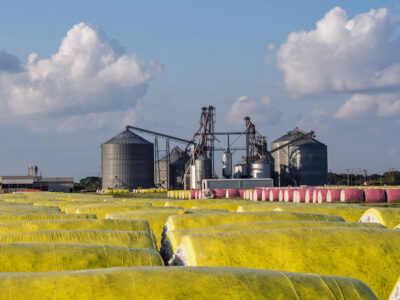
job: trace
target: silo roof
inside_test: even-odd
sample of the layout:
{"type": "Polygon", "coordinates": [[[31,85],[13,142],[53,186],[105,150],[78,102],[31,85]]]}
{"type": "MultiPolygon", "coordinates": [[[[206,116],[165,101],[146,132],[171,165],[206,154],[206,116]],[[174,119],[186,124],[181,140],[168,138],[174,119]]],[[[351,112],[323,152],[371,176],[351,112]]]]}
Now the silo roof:
{"type": "Polygon", "coordinates": [[[103,144],[153,144],[136,134],[127,129],[119,134],[115,136],[103,144]]]}
{"type": "MultiPolygon", "coordinates": [[[[299,129],[300,128],[294,128],[294,129],[290,131],[286,134],[279,138],[273,141],[272,143],[285,141],[283,142],[289,142],[306,134],[308,133],[304,131],[299,129]]],[[[298,145],[310,143],[318,143],[324,145],[324,144],[317,140],[311,137],[307,137],[307,138],[302,139],[295,142],[294,143],[293,145],[298,145]]]]}

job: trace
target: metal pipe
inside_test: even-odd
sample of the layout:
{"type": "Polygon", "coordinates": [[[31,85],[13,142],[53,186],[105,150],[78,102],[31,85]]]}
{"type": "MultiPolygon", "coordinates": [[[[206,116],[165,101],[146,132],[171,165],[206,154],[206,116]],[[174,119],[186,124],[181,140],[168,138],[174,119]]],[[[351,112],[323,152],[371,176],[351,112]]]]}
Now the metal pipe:
{"type": "Polygon", "coordinates": [[[143,133],[152,135],[160,137],[182,143],[187,144],[189,144],[193,142],[188,140],[187,140],[172,136],[157,132],[144,129],[128,125],[126,127],[127,130],[130,129],[143,133]]]}

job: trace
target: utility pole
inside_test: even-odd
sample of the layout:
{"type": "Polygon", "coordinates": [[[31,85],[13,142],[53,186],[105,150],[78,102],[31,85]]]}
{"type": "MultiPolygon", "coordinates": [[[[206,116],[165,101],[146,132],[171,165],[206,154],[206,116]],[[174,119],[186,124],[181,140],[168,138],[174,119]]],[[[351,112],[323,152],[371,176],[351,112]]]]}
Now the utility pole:
{"type": "Polygon", "coordinates": [[[364,184],[367,185],[367,170],[366,169],[362,170],[364,171],[364,184]]]}
{"type": "Polygon", "coordinates": [[[347,177],[347,186],[351,185],[348,183],[350,183],[349,176],[350,169],[346,169],[347,177]]]}

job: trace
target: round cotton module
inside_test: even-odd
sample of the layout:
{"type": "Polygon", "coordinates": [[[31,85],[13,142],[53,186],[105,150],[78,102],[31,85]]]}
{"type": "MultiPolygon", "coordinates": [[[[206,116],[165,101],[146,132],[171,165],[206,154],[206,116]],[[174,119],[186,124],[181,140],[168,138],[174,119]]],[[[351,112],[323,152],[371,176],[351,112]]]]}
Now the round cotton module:
{"type": "Polygon", "coordinates": [[[400,202],[400,189],[388,189],[386,190],[387,196],[387,202],[400,202]]]}
{"type": "Polygon", "coordinates": [[[214,190],[215,194],[215,197],[218,198],[225,198],[226,196],[226,190],[224,189],[216,189],[214,190]]]}
{"type": "Polygon", "coordinates": [[[189,199],[195,199],[196,198],[195,195],[196,191],[194,190],[190,190],[189,195],[189,199]]]}
{"type": "Polygon", "coordinates": [[[284,196],[285,190],[281,189],[280,191],[279,189],[279,197],[278,195],[279,202],[283,202],[284,200],[284,196]]]}
{"type": "Polygon", "coordinates": [[[279,201],[279,196],[280,190],[274,189],[272,190],[270,190],[269,201],[279,201]]]}
{"type": "Polygon", "coordinates": [[[254,190],[253,191],[253,201],[261,201],[262,199],[262,190],[260,189],[256,189],[254,190]]]}
{"type": "Polygon", "coordinates": [[[265,201],[269,201],[270,191],[270,189],[263,189],[262,192],[262,199],[260,200],[265,201]]]}
{"type": "Polygon", "coordinates": [[[312,203],[318,203],[318,190],[314,189],[316,190],[313,190],[312,195],[312,203]]]}
{"type": "Polygon", "coordinates": [[[287,189],[289,190],[285,190],[284,193],[284,202],[293,202],[293,197],[295,190],[291,189],[287,189]]]}
{"type": "Polygon", "coordinates": [[[293,198],[293,202],[298,203],[305,203],[305,201],[307,190],[303,189],[302,190],[298,190],[294,191],[293,198]]]}
{"type": "Polygon", "coordinates": [[[340,200],[342,202],[364,202],[364,191],[360,189],[345,189],[341,191],[340,200]]]}
{"type": "Polygon", "coordinates": [[[319,190],[317,196],[317,202],[319,203],[323,203],[327,202],[327,198],[326,200],[328,190],[322,189],[324,190],[319,190]]]}
{"type": "Polygon", "coordinates": [[[240,189],[239,192],[241,198],[244,198],[245,190],[244,189],[240,189]]]}
{"type": "Polygon", "coordinates": [[[315,190],[307,190],[306,192],[305,199],[305,203],[313,203],[313,197],[315,190]]]}
{"type": "Polygon", "coordinates": [[[228,189],[227,188],[225,197],[227,198],[240,197],[240,191],[237,189],[228,189]]]}
{"type": "Polygon", "coordinates": [[[328,190],[327,197],[326,195],[327,202],[340,202],[340,198],[341,190],[339,189],[330,189],[332,190],[328,190]]]}
{"type": "Polygon", "coordinates": [[[386,195],[385,190],[381,189],[368,189],[366,190],[365,191],[365,201],[371,203],[379,203],[386,202],[386,195]]]}

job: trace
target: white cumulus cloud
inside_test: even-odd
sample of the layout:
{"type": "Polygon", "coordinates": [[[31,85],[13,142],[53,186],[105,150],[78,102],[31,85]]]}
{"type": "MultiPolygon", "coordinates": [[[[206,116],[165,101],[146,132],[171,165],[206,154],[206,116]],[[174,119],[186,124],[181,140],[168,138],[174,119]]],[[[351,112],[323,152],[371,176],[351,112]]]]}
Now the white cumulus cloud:
{"type": "Polygon", "coordinates": [[[95,113],[101,113],[133,109],[146,92],[148,84],[155,74],[160,71],[160,66],[152,62],[148,66],[139,61],[136,55],[128,55],[118,42],[108,38],[103,31],[92,25],[81,23],[69,30],[62,41],[57,53],[46,59],[37,60],[37,55],[33,53],[29,57],[27,65],[18,72],[0,72],[0,103],[2,107],[0,115],[4,117],[15,118],[59,117],[74,116],[81,115],[92,121],[95,113]]]}
{"type": "Polygon", "coordinates": [[[400,86],[400,38],[393,39],[393,35],[400,22],[399,16],[393,16],[388,9],[382,8],[357,15],[349,20],[345,11],[341,7],[336,7],[327,13],[322,19],[317,22],[315,30],[294,32],[289,35],[287,40],[280,48],[277,54],[278,66],[283,73],[285,90],[293,97],[298,97],[308,95],[318,95],[342,92],[350,92],[357,93],[375,90],[382,90],[400,86]]]}
{"type": "Polygon", "coordinates": [[[387,93],[385,94],[370,95],[366,94],[355,94],[348,100],[343,104],[335,115],[336,119],[347,119],[345,120],[359,119],[367,117],[380,117],[385,118],[396,117],[400,117],[400,96],[396,94],[392,93],[387,93]]]}
{"type": "Polygon", "coordinates": [[[247,96],[248,95],[244,95],[235,100],[228,113],[226,114],[225,119],[228,123],[243,124],[244,117],[248,116],[254,121],[261,124],[269,125],[273,125],[279,122],[280,118],[281,120],[282,113],[277,107],[271,100],[270,97],[266,96],[263,97],[258,101],[247,96]]]}
{"type": "Polygon", "coordinates": [[[320,109],[314,109],[299,120],[297,124],[298,127],[307,130],[314,130],[318,131],[327,129],[332,123],[332,115],[329,114],[326,110],[320,109]]]}

